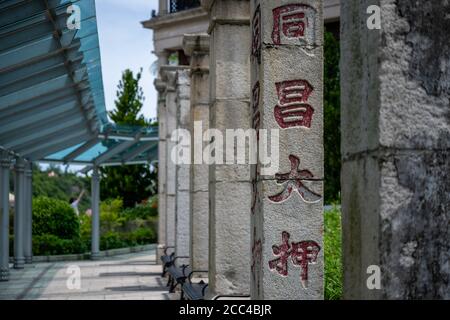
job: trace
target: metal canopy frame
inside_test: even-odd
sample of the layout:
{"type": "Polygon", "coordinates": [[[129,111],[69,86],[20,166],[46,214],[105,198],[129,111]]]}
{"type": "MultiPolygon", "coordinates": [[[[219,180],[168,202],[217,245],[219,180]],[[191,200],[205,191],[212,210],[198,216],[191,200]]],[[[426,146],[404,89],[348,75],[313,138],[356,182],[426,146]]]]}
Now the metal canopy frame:
{"type": "Polygon", "coordinates": [[[98,166],[143,163],[148,163],[157,159],[157,128],[140,128],[114,125],[109,123],[104,100],[100,53],[94,0],[2,0],[0,4],[0,149],[6,150],[15,157],[31,161],[98,166]],[[69,5],[78,5],[81,11],[81,28],[72,30],[67,27],[69,5]]]}
{"type": "Polygon", "coordinates": [[[84,143],[72,146],[42,159],[39,162],[66,164],[85,165],[87,171],[96,166],[113,166],[143,164],[155,163],[158,155],[158,131],[156,127],[143,128],[137,129],[130,127],[136,131],[131,135],[121,133],[116,129],[112,130],[110,129],[103,133],[99,134],[97,138],[90,140],[84,143]]]}

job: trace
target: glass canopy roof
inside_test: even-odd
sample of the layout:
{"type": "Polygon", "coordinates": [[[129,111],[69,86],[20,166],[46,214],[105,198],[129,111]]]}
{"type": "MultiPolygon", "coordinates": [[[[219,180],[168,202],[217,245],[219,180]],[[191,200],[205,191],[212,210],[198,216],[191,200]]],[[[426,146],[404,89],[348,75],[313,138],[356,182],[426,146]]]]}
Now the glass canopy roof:
{"type": "Polygon", "coordinates": [[[22,157],[28,160],[97,165],[107,165],[148,162],[156,158],[157,138],[157,128],[141,128],[121,126],[109,123],[105,105],[97,24],[94,0],[0,0],[0,148],[17,157],[22,157]],[[71,12],[70,5],[78,6],[81,14],[80,29],[69,29],[68,24],[71,12]]]}
{"type": "MultiPolygon", "coordinates": [[[[133,131],[133,134],[126,135],[122,131],[115,129],[110,129],[96,138],[86,142],[68,148],[48,156],[42,160],[46,162],[69,163],[83,165],[92,165],[105,166],[149,163],[157,158],[158,136],[157,128],[150,127],[148,128],[142,128],[133,131]]],[[[133,127],[128,127],[129,130],[133,127]]]]}

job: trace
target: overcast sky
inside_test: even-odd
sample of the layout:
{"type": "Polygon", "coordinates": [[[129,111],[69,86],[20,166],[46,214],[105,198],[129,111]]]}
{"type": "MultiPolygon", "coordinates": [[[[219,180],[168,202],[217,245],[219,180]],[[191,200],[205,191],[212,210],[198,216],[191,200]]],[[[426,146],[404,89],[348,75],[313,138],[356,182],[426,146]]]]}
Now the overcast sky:
{"type": "Polygon", "coordinates": [[[156,92],[153,86],[153,81],[154,77],[151,73],[150,68],[152,64],[156,59],[156,56],[152,54],[153,48],[153,34],[151,30],[143,28],[140,22],[150,18],[152,9],[157,9],[157,1],[153,0],[96,0],[96,7],[102,64],[102,70],[106,104],[108,110],[113,109],[116,96],[116,90],[123,71],[128,68],[136,72],[143,68],[142,77],[140,84],[143,89],[145,98],[143,112],[146,118],[152,117],[156,117],[156,102],[157,104],[156,92]]]}

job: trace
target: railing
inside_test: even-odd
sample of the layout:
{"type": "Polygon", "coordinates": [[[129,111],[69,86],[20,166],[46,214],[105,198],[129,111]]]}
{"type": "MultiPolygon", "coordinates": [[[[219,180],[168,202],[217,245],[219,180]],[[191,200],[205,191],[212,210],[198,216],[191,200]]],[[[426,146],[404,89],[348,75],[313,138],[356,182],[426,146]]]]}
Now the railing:
{"type": "Polygon", "coordinates": [[[201,6],[200,0],[170,0],[170,5],[169,9],[170,13],[174,13],[182,11],[199,7],[201,6]]]}

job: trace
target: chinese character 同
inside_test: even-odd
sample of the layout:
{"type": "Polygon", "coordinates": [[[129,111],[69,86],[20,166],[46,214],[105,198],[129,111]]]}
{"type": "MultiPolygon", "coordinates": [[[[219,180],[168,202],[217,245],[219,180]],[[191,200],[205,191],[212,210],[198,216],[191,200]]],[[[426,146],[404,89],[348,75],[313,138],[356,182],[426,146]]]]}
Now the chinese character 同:
{"type": "Polygon", "coordinates": [[[310,45],[314,45],[315,19],[315,10],[309,6],[301,4],[290,4],[273,9],[273,18],[274,22],[272,36],[273,43],[276,45],[286,44],[290,44],[294,45],[299,43],[299,41],[310,45]]]}

